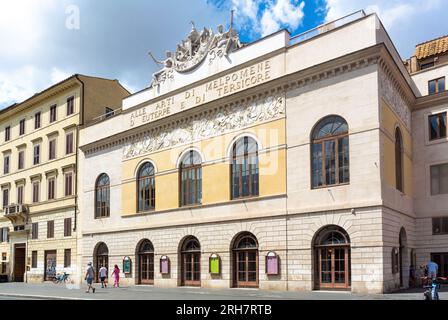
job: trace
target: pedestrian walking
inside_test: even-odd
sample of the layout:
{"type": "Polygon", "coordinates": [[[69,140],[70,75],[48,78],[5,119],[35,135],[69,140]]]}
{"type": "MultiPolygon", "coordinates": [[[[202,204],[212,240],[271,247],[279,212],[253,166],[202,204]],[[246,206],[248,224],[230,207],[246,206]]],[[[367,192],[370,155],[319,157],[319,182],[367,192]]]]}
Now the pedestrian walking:
{"type": "Polygon", "coordinates": [[[112,272],[114,279],[114,287],[119,287],[120,270],[118,266],[119,265],[115,265],[114,267],[113,274],[112,272]]]}
{"type": "Polygon", "coordinates": [[[106,277],[107,279],[107,269],[103,264],[99,270],[99,274],[102,288],[107,288],[106,277]]]}
{"type": "Polygon", "coordinates": [[[86,274],[85,275],[85,279],[87,282],[88,287],[87,288],[86,293],[90,293],[90,289],[92,289],[93,293],[95,293],[95,289],[92,284],[93,283],[94,275],[94,270],[90,261],[87,266],[86,274]]]}

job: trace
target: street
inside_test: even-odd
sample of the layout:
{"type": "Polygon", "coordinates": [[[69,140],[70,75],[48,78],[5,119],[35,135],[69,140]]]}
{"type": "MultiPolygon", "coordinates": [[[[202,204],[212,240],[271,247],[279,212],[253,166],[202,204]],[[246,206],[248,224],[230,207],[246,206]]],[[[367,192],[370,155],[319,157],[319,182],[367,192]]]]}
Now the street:
{"type": "MultiPolygon", "coordinates": [[[[170,288],[158,288],[151,286],[135,286],[116,288],[110,287],[102,289],[100,285],[96,284],[96,293],[85,293],[85,287],[80,288],[63,285],[56,285],[52,283],[36,284],[14,283],[0,283],[0,300],[116,300],[422,300],[424,289],[420,288],[412,289],[400,292],[380,295],[354,294],[347,292],[313,291],[311,292],[292,292],[264,291],[256,289],[208,289],[188,287],[170,288]]],[[[448,300],[448,288],[442,288],[440,295],[440,300],[448,300]]]]}

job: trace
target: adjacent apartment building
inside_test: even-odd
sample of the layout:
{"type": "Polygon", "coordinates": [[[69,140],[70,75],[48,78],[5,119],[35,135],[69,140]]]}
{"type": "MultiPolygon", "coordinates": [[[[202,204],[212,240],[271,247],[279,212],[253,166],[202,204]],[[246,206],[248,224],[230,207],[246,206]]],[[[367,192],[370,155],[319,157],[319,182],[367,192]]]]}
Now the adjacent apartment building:
{"type": "Polygon", "coordinates": [[[349,290],[353,292],[378,293],[391,291],[414,284],[414,273],[432,257],[439,262],[441,275],[447,275],[448,229],[448,139],[446,133],[448,97],[444,81],[447,74],[447,37],[417,46],[417,55],[404,64],[378,17],[358,12],[292,38],[285,29],[250,44],[241,44],[234,30],[192,29],[187,38],[178,45],[176,51],[168,54],[162,69],[153,75],[151,86],[124,99],[121,113],[92,125],[85,125],[80,132],[80,158],[82,187],[80,193],[82,246],[82,264],[92,261],[97,271],[102,264],[111,270],[116,263],[122,270],[122,281],[127,284],[151,284],[162,287],[195,286],[210,288],[257,288],[273,290],[349,290]]]}
{"type": "Polygon", "coordinates": [[[0,111],[0,158],[1,165],[0,180],[2,206],[0,210],[0,242],[1,264],[0,275],[3,281],[30,282],[41,282],[45,280],[52,280],[56,273],[64,271],[70,274],[77,274],[79,270],[78,236],[79,232],[79,209],[77,195],[78,187],[78,155],[79,125],[110,115],[112,110],[120,108],[122,99],[130,94],[117,81],[90,77],[82,75],[75,75],[31,97],[25,101],[11,106],[0,111]]]}

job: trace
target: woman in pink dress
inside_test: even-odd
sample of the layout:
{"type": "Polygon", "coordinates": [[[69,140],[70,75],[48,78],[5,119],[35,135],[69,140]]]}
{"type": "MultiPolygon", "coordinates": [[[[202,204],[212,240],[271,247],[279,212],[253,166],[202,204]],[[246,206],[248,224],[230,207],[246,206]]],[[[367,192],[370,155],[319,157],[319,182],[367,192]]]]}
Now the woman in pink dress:
{"type": "Polygon", "coordinates": [[[114,287],[119,287],[119,281],[120,275],[119,277],[120,271],[120,270],[117,264],[116,266],[115,264],[114,269],[112,274],[114,278],[114,287]]]}

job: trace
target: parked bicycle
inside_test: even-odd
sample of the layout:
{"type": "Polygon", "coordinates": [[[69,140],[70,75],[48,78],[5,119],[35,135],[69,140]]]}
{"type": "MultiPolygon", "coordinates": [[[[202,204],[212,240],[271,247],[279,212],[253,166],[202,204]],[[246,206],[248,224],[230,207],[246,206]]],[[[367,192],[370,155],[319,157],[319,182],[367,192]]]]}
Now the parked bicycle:
{"type": "Polygon", "coordinates": [[[70,275],[65,272],[64,272],[60,274],[57,274],[53,280],[53,283],[57,284],[62,283],[69,283],[70,281],[70,275]]]}

